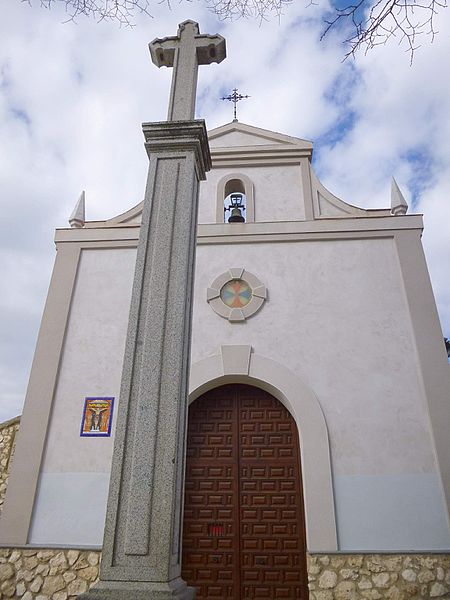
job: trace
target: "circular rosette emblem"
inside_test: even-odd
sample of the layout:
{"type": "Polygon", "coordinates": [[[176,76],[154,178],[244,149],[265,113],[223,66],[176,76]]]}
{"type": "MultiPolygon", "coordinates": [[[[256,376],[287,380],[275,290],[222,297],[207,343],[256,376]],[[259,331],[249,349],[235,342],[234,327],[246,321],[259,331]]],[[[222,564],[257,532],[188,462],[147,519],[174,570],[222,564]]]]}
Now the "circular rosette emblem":
{"type": "Polygon", "coordinates": [[[207,301],[215,312],[222,317],[227,319],[231,322],[243,321],[254,314],[260,309],[266,298],[267,294],[266,288],[256,276],[242,268],[233,268],[218,276],[207,290],[207,301]]]}
{"type": "Polygon", "coordinates": [[[247,305],[252,300],[252,291],[248,283],[241,279],[233,279],[225,284],[220,291],[220,298],[229,308],[241,308],[247,305]]]}

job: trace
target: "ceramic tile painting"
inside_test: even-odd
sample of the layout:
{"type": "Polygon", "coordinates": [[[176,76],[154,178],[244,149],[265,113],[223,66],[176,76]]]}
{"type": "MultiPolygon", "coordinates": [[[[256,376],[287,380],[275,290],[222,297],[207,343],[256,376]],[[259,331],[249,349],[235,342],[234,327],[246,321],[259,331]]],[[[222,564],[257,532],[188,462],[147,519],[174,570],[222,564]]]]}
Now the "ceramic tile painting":
{"type": "Polygon", "coordinates": [[[111,427],[114,401],[114,397],[85,397],[80,436],[110,437],[111,432],[111,427]]]}

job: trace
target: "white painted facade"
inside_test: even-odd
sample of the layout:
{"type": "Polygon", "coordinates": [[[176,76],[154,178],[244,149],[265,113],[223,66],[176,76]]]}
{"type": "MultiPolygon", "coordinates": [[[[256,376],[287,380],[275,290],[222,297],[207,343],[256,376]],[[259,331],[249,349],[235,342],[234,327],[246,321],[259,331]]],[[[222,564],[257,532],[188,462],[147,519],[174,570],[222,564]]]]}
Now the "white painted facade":
{"type": "MultiPolygon", "coordinates": [[[[317,180],[310,165],[312,143],[235,123],[210,132],[213,168],[201,185],[192,342],[192,399],[209,387],[236,380],[262,386],[288,405],[299,427],[304,483],[308,551],[417,551],[450,550],[450,534],[444,490],[449,472],[448,455],[445,459],[442,416],[448,414],[449,370],[420,241],[421,216],[392,216],[389,210],[366,211],[352,207],[331,195],[317,180]],[[268,290],[267,300],[256,314],[242,322],[232,323],[216,314],[206,301],[206,291],[216,277],[230,268],[244,268],[258,277],[268,290]],[[221,211],[220,181],[245,175],[251,181],[255,222],[232,224],[216,222],[221,211]],[[249,357],[233,365],[225,347],[252,348],[249,357]]],[[[113,438],[84,438],[79,435],[83,401],[86,396],[113,396],[118,400],[140,213],[139,206],[112,220],[57,232],[58,255],[65,247],[78,248],[67,269],[73,271],[69,297],[49,309],[53,291],[64,283],[54,276],[46,310],[67,311],[60,335],[62,347],[46,397],[48,411],[35,409],[41,393],[38,367],[32,373],[14,467],[0,529],[2,543],[20,542],[15,533],[15,497],[28,497],[29,526],[20,543],[75,546],[101,546],[113,438]],[[43,449],[36,475],[37,485],[20,483],[26,470],[27,414],[33,412],[45,434],[32,442],[43,449]]],[[[53,333],[44,343],[52,345],[57,334],[53,333]]],[[[45,335],[46,314],[40,335],[45,335]]]]}

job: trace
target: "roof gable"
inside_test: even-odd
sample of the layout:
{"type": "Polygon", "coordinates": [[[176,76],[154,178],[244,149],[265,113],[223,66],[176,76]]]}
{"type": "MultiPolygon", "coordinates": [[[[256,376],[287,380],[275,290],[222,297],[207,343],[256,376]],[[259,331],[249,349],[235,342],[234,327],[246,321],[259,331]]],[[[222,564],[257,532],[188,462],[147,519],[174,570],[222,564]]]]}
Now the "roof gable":
{"type": "Polygon", "coordinates": [[[208,137],[211,148],[230,147],[268,146],[281,145],[308,149],[312,149],[312,142],[299,138],[248,125],[238,122],[232,122],[209,131],[208,137]]]}

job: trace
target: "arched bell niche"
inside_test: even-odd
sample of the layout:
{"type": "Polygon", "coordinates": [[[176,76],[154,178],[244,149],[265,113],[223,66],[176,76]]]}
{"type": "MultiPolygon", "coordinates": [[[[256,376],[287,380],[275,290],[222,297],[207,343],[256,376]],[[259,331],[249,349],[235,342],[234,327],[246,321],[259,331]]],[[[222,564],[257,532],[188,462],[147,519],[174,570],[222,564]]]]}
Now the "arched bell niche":
{"type": "Polygon", "coordinates": [[[217,188],[216,222],[221,223],[227,223],[230,212],[223,209],[231,203],[231,197],[237,195],[242,195],[242,202],[244,209],[242,212],[246,222],[254,222],[255,218],[254,201],[253,184],[249,177],[240,173],[231,173],[222,178],[219,182],[217,188]]]}

